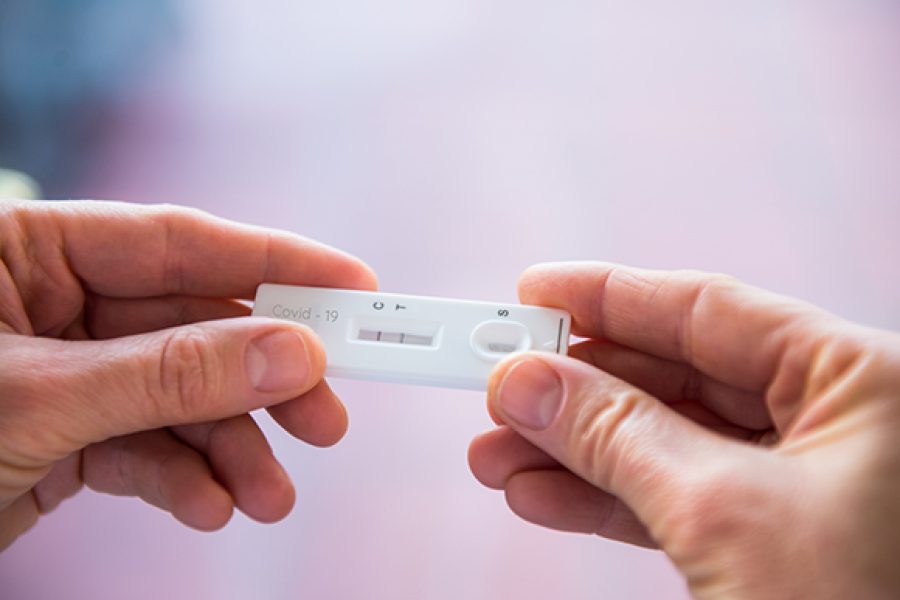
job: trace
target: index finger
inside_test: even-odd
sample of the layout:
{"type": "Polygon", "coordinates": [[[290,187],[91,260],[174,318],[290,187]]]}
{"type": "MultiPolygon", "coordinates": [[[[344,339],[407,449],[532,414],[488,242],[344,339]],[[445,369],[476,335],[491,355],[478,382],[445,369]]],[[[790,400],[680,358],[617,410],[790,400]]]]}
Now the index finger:
{"type": "Polygon", "coordinates": [[[527,270],[519,281],[519,294],[522,302],[566,309],[572,313],[574,335],[606,339],[657,356],[690,364],[705,374],[746,390],[761,391],[771,382],[789,341],[801,344],[812,337],[811,323],[821,324],[829,315],[815,307],[750,286],[724,276],[688,271],[653,271],[597,262],[540,264],[527,270]]]}
{"type": "Polygon", "coordinates": [[[148,206],[109,202],[57,202],[45,204],[37,210],[35,204],[27,204],[21,220],[35,227],[46,226],[48,220],[56,228],[69,268],[92,292],[109,297],[139,297],[173,295],[240,298],[252,298],[258,285],[263,282],[368,289],[377,287],[376,275],[363,262],[345,253],[295,234],[236,223],[195,210],[172,206],[148,206]]]}

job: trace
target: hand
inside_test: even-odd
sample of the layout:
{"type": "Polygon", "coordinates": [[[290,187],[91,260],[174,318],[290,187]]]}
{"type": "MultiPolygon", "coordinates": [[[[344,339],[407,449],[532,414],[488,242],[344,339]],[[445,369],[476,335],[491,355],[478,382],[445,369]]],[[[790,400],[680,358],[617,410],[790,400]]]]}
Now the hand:
{"type": "Polygon", "coordinates": [[[322,379],[326,357],[318,339],[307,327],[282,321],[246,317],[250,309],[236,299],[251,299],[259,282],[273,282],[367,289],[374,289],[377,280],[367,266],[353,258],[295,235],[235,224],[186,209],[85,202],[46,203],[0,202],[0,550],[83,485],[112,494],[137,496],[168,511],[185,524],[203,530],[219,528],[229,520],[234,506],[258,521],[274,521],[286,516],[294,502],[293,486],[248,412],[265,406],[279,424],[296,437],[316,445],[334,444],[347,429],[344,407],[322,379]]]}
{"type": "Polygon", "coordinates": [[[519,281],[522,302],[568,309],[573,315],[573,333],[590,339],[571,347],[570,358],[544,354],[515,355],[497,367],[490,383],[489,408],[500,427],[475,439],[470,449],[470,465],[477,478],[491,488],[504,489],[510,509],[531,522],[562,530],[584,532],[664,550],[684,574],[695,596],[742,598],[884,598],[900,596],[900,366],[900,337],[851,324],[810,306],[744,285],[728,278],[688,272],[656,272],[599,264],[579,263],[533,267],[519,281]]]}

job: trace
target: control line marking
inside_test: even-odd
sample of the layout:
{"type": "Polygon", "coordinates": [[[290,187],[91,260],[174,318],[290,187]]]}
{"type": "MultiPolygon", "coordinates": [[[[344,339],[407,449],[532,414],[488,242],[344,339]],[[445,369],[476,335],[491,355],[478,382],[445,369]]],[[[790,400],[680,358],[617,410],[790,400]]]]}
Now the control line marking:
{"type": "Polygon", "coordinates": [[[559,354],[561,346],[561,336],[563,327],[564,319],[560,317],[559,326],[556,348],[556,353],[559,354]]]}

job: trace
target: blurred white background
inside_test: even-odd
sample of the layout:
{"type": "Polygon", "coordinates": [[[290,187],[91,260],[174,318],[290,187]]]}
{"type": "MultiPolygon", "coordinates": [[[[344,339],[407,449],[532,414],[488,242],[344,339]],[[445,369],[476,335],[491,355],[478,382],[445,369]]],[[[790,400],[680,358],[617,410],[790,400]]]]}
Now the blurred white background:
{"type": "MultiPolygon", "coordinates": [[[[189,2],[177,4],[172,29],[82,141],[78,176],[48,186],[56,195],[189,204],[235,219],[301,232],[360,255],[378,271],[383,290],[512,301],[518,272],[535,261],[592,258],[658,268],[692,268],[727,272],[876,326],[900,329],[900,5],[889,0],[619,2],[585,1],[544,2],[452,0],[189,2]]],[[[370,598],[685,598],[684,583],[662,555],[595,538],[546,531],[520,521],[507,510],[501,494],[483,489],[468,472],[464,455],[470,437],[490,426],[481,394],[391,385],[335,381],[351,413],[351,433],[337,448],[319,451],[302,445],[260,418],[299,490],[298,506],[285,522],[267,527],[238,516],[219,534],[196,534],[139,501],[81,493],[0,557],[0,596],[7,598],[370,598]]]]}

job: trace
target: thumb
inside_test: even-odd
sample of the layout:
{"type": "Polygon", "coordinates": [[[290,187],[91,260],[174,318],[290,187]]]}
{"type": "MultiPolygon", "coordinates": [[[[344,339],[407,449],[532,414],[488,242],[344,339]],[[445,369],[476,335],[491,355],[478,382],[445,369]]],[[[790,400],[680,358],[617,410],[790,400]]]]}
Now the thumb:
{"type": "Polygon", "coordinates": [[[68,453],[92,442],[142,430],[225,418],[286,401],[310,390],[323,377],[326,354],[310,328],[289,322],[250,317],[195,324],[147,334],[104,341],[67,341],[6,335],[0,336],[0,389],[4,394],[4,419],[10,430],[29,432],[57,452],[68,453]]]}
{"type": "Polygon", "coordinates": [[[624,501],[648,528],[656,541],[664,547],[676,528],[683,528],[695,517],[702,495],[709,491],[709,502],[716,502],[717,484],[737,476],[753,448],[730,441],[680,415],[649,394],[578,360],[550,354],[526,354],[511,358],[496,368],[489,387],[489,407],[494,415],[581,478],[624,501]]]}

